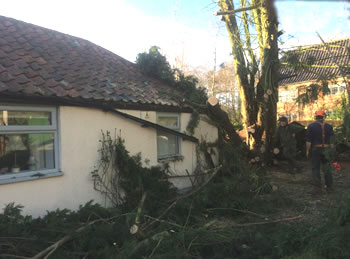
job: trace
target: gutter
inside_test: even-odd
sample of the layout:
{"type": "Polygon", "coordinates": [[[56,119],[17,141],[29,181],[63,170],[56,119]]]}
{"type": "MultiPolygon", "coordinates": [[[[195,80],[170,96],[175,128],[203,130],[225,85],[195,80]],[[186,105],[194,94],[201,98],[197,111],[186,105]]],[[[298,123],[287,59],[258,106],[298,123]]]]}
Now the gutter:
{"type": "Polygon", "coordinates": [[[277,81],[282,81],[282,80],[294,77],[298,76],[296,75],[298,74],[294,74],[287,76],[279,77],[279,80],[277,81]]]}
{"type": "Polygon", "coordinates": [[[119,115],[127,119],[138,123],[141,124],[142,127],[148,127],[160,130],[171,134],[182,138],[184,140],[188,140],[196,143],[199,142],[198,139],[192,136],[173,130],[155,123],[150,122],[146,120],[121,112],[117,110],[112,109],[104,110],[102,107],[101,109],[107,112],[111,112],[119,115]]]}
{"type": "Polygon", "coordinates": [[[197,143],[200,141],[198,139],[192,136],[180,132],[140,118],[124,113],[112,108],[108,105],[99,103],[98,101],[93,102],[89,100],[78,100],[66,99],[54,97],[48,97],[28,96],[24,95],[20,96],[8,95],[0,93],[0,102],[7,102],[23,104],[30,104],[59,105],[83,107],[90,108],[94,108],[117,115],[126,119],[137,123],[141,125],[141,127],[148,127],[163,131],[170,134],[180,137],[184,140],[191,141],[197,143]]]}

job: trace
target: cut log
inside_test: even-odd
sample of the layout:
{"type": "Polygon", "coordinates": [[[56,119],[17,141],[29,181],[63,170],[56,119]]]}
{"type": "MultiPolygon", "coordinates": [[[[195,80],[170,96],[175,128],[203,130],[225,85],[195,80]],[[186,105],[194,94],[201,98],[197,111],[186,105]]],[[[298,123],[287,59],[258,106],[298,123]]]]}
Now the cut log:
{"type": "Polygon", "coordinates": [[[219,102],[217,98],[213,96],[212,96],[208,98],[208,101],[207,101],[210,106],[215,106],[219,104],[219,102]]]}
{"type": "Polygon", "coordinates": [[[228,117],[227,113],[220,108],[219,102],[216,97],[212,96],[208,99],[207,103],[210,115],[214,121],[218,122],[220,127],[224,130],[227,135],[228,135],[229,141],[235,145],[238,145],[242,143],[240,136],[238,135],[228,117]]]}
{"type": "Polygon", "coordinates": [[[251,127],[246,129],[248,130],[247,131],[252,134],[256,133],[255,132],[255,129],[251,127]]]}
{"type": "Polygon", "coordinates": [[[278,148],[274,148],[273,151],[274,154],[276,155],[280,153],[280,150],[278,148]]]}

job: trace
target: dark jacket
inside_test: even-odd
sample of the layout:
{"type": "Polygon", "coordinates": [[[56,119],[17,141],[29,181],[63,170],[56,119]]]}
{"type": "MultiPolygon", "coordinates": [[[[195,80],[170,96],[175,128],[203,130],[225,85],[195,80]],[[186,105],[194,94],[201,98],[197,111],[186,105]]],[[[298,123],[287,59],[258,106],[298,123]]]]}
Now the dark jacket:
{"type": "Polygon", "coordinates": [[[335,135],[334,134],[333,128],[330,124],[326,123],[324,123],[324,127],[325,139],[324,143],[322,143],[322,123],[317,121],[310,124],[307,129],[306,136],[306,140],[307,142],[311,142],[312,145],[323,144],[330,144],[331,140],[331,137],[335,135]]]}
{"type": "Polygon", "coordinates": [[[274,140],[274,146],[277,147],[284,147],[288,146],[293,145],[295,146],[296,142],[295,137],[292,135],[296,133],[297,130],[291,125],[289,124],[283,127],[281,126],[280,125],[277,129],[274,140]]]}

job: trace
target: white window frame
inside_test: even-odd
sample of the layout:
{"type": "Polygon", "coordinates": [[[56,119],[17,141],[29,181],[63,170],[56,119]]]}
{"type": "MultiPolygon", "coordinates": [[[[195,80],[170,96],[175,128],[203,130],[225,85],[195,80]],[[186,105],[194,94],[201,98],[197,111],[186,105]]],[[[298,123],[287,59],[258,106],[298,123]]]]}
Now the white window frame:
{"type": "MultiPolygon", "coordinates": [[[[178,147],[178,153],[174,155],[167,155],[159,156],[158,151],[158,142],[157,145],[157,157],[158,161],[171,160],[175,160],[181,158],[182,158],[182,138],[178,136],[175,136],[178,147]]],[[[170,117],[177,118],[178,125],[175,127],[167,127],[169,128],[180,132],[181,128],[181,114],[179,113],[171,113],[159,112],[156,114],[156,118],[157,124],[162,126],[164,126],[159,123],[161,117],[170,117]]],[[[158,132],[162,130],[157,130],[157,142],[158,140],[158,132]]]]}
{"type": "Polygon", "coordinates": [[[297,99],[297,93],[295,89],[290,89],[288,90],[279,90],[279,100],[280,102],[284,102],[293,101],[297,99]]]}
{"type": "Polygon", "coordinates": [[[14,134],[37,133],[54,133],[54,162],[55,168],[49,169],[42,169],[15,173],[11,173],[0,175],[0,184],[13,183],[13,182],[26,181],[50,177],[62,175],[64,174],[60,170],[59,140],[58,127],[58,111],[57,107],[35,106],[9,105],[0,105],[0,110],[15,111],[22,111],[33,112],[37,111],[44,112],[51,112],[51,125],[46,125],[14,126],[6,126],[0,125],[0,134],[14,134]]]}

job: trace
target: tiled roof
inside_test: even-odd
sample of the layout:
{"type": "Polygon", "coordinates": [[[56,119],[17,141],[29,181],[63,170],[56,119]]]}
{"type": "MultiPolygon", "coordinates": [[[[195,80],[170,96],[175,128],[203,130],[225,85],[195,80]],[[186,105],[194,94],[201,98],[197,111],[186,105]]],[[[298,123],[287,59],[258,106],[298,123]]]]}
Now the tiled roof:
{"type": "Polygon", "coordinates": [[[344,66],[350,74],[350,38],[344,39],[326,43],[329,47],[330,53],[323,44],[312,45],[289,51],[285,54],[288,55],[298,53],[298,58],[301,63],[306,64],[309,60],[314,59],[314,64],[306,69],[300,69],[296,70],[284,62],[283,56],[281,60],[280,74],[283,75],[279,83],[280,86],[317,80],[322,75],[340,77],[341,73],[337,65],[344,66]]]}
{"type": "Polygon", "coordinates": [[[149,106],[179,107],[180,105],[172,95],[174,89],[158,80],[146,76],[141,73],[136,64],[132,63],[109,51],[86,40],[34,25],[6,17],[0,16],[0,95],[50,97],[64,99],[94,102],[102,102],[112,104],[128,104],[149,106]]]}

